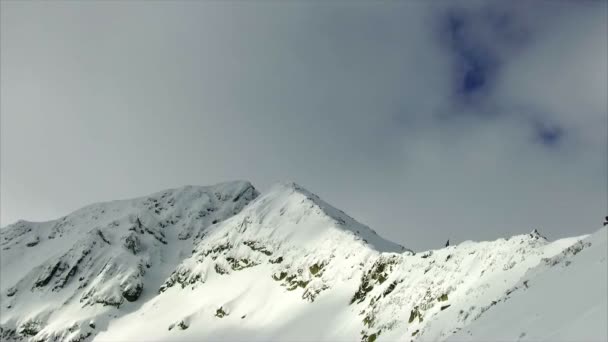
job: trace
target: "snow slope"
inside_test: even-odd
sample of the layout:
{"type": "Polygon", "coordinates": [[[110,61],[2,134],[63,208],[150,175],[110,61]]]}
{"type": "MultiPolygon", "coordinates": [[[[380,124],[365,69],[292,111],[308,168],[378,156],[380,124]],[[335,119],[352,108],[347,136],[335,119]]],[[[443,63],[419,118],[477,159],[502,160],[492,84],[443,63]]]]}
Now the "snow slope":
{"type": "MultiPolygon", "coordinates": [[[[482,323],[502,306],[510,303],[521,290],[522,281],[529,279],[530,291],[549,265],[570,262],[570,267],[598,262],[598,252],[584,260],[584,251],[573,256],[575,250],[586,243],[575,237],[549,242],[537,232],[489,242],[468,242],[436,250],[417,253],[382,238],[373,231],[296,184],[281,182],[260,196],[248,182],[238,182],[205,188],[185,188],[156,194],[145,198],[91,206],[67,216],[69,224],[61,231],[65,241],[45,238],[61,220],[39,224],[20,223],[1,231],[2,255],[2,300],[1,335],[8,340],[184,341],[215,340],[367,341],[473,339],[482,327],[502,324],[498,318],[482,323]],[[137,232],[136,254],[127,237],[137,232]],[[23,268],[18,264],[25,254],[31,258],[23,268]],[[26,245],[37,237],[38,241],[32,248],[26,245]],[[72,265],[82,265],[70,276],[72,265]],[[168,198],[174,198],[174,208],[169,204],[168,198]],[[39,255],[36,248],[49,255],[39,255]]],[[[580,334],[583,327],[592,337],[605,338],[600,332],[605,313],[594,321],[584,320],[595,328],[573,324],[570,334],[580,334]]],[[[601,290],[606,287],[606,279],[594,279],[601,290]]],[[[502,335],[492,335],[489,329],[484,338],[504,339],[502,335]]],[[[539,312],[554,323],[552,316],[541,308],[539,312]]],[[[591,303],[585,302],[579,308],[592,310],[591,303]]],[[[538,292],[549,286],[539,281],[538,292]]],[[[602,244],[597,244],[595,251],[602,251],[602,244]]],[[[598,299],[606,301],[606,293],[598,299]]]]}
{"type": "Polygon", "coordinates": [[[584,240],[578,242],[554,257],[545,260],[538,266],[528,271],[513,289],[499,299],[499,303],[486,314],[465,329],[449,339],[455,341],[489,341],[493,340],[544,341],[608,341],[608,302],[607,298],[608,288],[608,259],[607,231],[605,227],[584,240]]]}

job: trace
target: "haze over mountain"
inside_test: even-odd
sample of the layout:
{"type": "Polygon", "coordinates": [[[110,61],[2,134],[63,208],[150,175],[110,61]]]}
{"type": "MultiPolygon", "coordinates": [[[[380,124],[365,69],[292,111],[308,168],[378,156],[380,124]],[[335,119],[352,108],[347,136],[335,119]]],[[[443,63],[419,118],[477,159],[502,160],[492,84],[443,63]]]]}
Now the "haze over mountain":
{"type": "Polygon", "coordinates": [[[415,246],[401,246],[386,239],[297,184],[280,182],[261,194],[249,182],[239,181],[207,186],[189,186],[164,191],[138,198],[90,205],[61,218],[46,222],[19,222],[0,229],[0,336],[6,341],[108,341],[291,340],[361,341],[494,340],[607,340],[607,230],[589,226],[589,235],[549,241],[538,231],[487,242],[466,241],[455,246],[415,253],[415,246]]]}

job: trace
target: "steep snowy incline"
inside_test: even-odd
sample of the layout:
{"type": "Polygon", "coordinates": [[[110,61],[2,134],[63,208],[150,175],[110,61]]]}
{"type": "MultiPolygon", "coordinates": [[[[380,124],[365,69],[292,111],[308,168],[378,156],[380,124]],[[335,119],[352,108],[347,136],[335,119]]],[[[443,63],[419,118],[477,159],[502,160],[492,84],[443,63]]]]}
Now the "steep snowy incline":
{"type": "Polygon", "coordinates": [[[158,288],[181,261],[192,253],[193,242],[209,227],[236,214],[259,194],[249,182],[231,182],[208,187],[191,186],[159,192],[146,197],[91,205],[58,220],[41,223],[19,222],[0,230],[1,290],[2,302],[0,323],[2,338],[9,339],[29,337],[36,340],[54,339],[61,340],[79,339],[93,335],[111,319],[138,308],[144,302],[157,294],[158,288]]]}
{"type": "MultiPolygon", "coordinates": [[[[182,263],[162,287],[162,291],[178,283],[183,287],[205,281],[209,273],[229,274],[234,271],[264,263],[276,265],[278,277],[288,279],[290,289],[298,283],[313,281],[309,274],[326,273],[334,277],[342,276],[344,265],[334,261],[338,257],[349,259],[349,267],[355,260],[359,263],[381,251],[403,252],[406,248],[383,239],[372,230],[327,204],[311,193],[292,183],[276,185],[267,193],[259,197],[238,214],[205,232],[193,255],[182,263]],[[314,271],[302,273],[305,268],[314,271]]],[[[320,280],[312,282],[305,295],[313,298],[328,286],[320,280]]]]}
{"type": "Polygon", "coordinates": [[[578,242],[552,258],[545,259],[540,265],[528,271],[519,283],[497,301],[498,303],[479,319],[449,339],[455,341],[608,341],[608,256],[607,231],[605,227],[583,240],[578,242]]]}

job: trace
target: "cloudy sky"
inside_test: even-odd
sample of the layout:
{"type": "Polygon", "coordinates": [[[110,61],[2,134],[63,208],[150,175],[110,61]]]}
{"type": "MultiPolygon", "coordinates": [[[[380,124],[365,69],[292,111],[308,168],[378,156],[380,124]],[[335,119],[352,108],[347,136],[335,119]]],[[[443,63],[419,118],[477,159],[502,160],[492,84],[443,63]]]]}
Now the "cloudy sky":
{"type": "Polygon", "coordinates": [[[1,1],[0,61],[0,209],[2,226],[20,219],[48,221],[92,202],[138,196],[187,184],[206,185],[234,179],[249,179],[261,192],[277,181],[293,180],[384,235],[416,250],[442,246],[447,238],[457,241],[501,238],[537,228],[550,239],[593,232],[608,212],[607,191],[608,67],[608,10],[606,1],[401,1],[394,2],[204,1],[19,2],[1,1]]]}

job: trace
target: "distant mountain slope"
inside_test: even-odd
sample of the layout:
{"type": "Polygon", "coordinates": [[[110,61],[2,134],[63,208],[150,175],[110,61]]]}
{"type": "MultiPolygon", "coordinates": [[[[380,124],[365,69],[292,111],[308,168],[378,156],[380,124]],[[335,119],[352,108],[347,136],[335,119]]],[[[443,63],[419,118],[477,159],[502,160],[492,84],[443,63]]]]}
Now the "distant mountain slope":
{"type": "MultiPolygon", "coordinates": [[[[537,232],[489,242],[467,242],[442,249],[417,253],[382,238],[373,231],[296,184],[281,182],[260,196],[248,182],[233,182],[210,187],[188,187],[162,192],[143,198],[92,205],[56,221],[41,223],[21,222],[0,231],[2,277],[0,333],[4,340],[59,341],[116,341],[285,340],[368,341],[472,339],[483,334],[484,318],[528,291],[555,269],[546,265],[560,264],[572,266],[602,263],[599,251],[584,259],[585,253],[573,253],[588,244],[575,237],[549,242],[537,232]],[[521,287],[526,279],[529,290],[521,287]]],[[[591,302],[584,301],[578,306],[562,301],[575,310],[594,310],[591,302]]],[[[596,280],[597,290],[606,288],[606,277],[594,279],[590,272],[585,280],[596,280]]],[[[590,335],[598,337],[600,320],[591,321],[590,335]]],[[[582,325],[572,324],[571,334],[581,333],[582,325]]],[[[591,242],[597,252],[602,243],[591,242]]],[[[597,293],[600,302],[607,297],[597,293]]],[[[539,308],[541,315],[551,315],[539,308]]],[[[533,296],[543,302],[541,294],[533,296]]]]}

